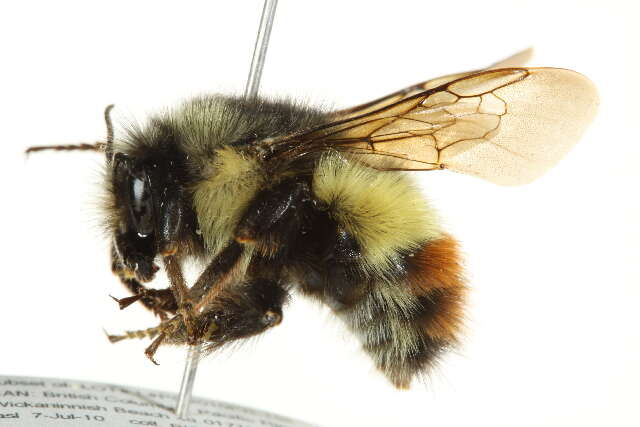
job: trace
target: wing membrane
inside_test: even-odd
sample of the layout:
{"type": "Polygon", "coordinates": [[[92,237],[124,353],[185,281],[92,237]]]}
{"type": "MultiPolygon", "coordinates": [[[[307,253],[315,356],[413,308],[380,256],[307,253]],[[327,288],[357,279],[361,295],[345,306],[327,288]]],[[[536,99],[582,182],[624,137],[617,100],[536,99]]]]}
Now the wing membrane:
{"type": "MultiPolygon", "coordinates": [[[[446,75],[425,81],[408,87],[393,93],[370,102],[346,109],[340,110],[334,113],[335,117],[339,119],[344,119],[368,113],[404,99],[428,90],[433,89],[460,78],[481,72],[483,69],[464,72],[446,75]]],[[[502,68],[523,67],[531,58],[533,53],[533,49],[529,48],[493,64],[484,70],[488,70],[502,68]]]]}
{"type": "Polygon", "coordinates": [[[374,167],[386,169],[419,170],[445,169],[476,176],[503,185],[518,185],[528,183],[541,175],[559,161],[577,141],[594,116],[597,106],[597,93],[592,83],[582,75],[568,70],[548,68],[507,68],[484,71],[463,76],[431,89],[414,94],[371,111],[355,116],[349,115],[344,119],[323,126],[301,135],[293,136],[277,145],[288,146],[289,154],[298,155],[330,149],[346,152],[374,167]]]}

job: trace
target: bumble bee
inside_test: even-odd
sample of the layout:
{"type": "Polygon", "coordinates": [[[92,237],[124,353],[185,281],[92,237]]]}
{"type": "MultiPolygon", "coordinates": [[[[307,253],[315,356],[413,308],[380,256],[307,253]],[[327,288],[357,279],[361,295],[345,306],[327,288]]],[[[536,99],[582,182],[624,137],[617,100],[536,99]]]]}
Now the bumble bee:
{"type": "Polygon", "coordinates": [[[234,341],[257,335],[282,322],[282,308],[293,289],[322,302],[356,335],[378,369],[398,388],[407,388],[415,377],[427,372],[442,354],[459,343],[467,290],[456,240],[443,229],[436,213],[407,171],[449,170],[476,176],[501,185],[520,185],[534,180],[555,164],[576,143],[595,114],[598,101],[594,85],[582,75],[565,69],[521,67],[529,52],[520,53],[486,69],[438,77],[350,109],[328,112],[289,101],[209,95],[189,100],[174,110],[151,117],[146,125],[127,128],[122,138],[114,138],[108,107],[105,113],[108,133],[105,143],[36,147],[27,150],[100,150],[106,155],[104,221],[111,237],[112,270],[133,295],[117,300],[122,309],[137,301],[160,316],[159,326],[108,338],[113,342],[136,337],[154,339],[145,352],[152,361],[160,344],[200,344],[208,353],[234,341]],[[201,261],[204,269],[194,284],[188,288],[182,273],[182,264],[190,258],[201,261]],[[148,288],[162,261],[172,287],[165,289],[148,288]]]}

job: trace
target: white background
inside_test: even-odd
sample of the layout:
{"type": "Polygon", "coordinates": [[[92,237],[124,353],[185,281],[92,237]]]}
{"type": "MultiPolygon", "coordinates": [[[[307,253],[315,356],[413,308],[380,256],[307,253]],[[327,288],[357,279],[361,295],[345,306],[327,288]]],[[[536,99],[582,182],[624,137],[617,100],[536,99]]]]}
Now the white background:
{"type": "MultiPolygon", "coordinates": [[[[638,426],[640,419],[637,409],[640,379],[639,164],[640,159],[637,98],[638,32],[631,26],[640,15],[624,2],[522,1],[499,2],[486,0],[469,2],[280,2],[262,83],[263,94],[298,97],[341,107],[363,102],[430,77],[484,66],[531,45],[537,49],[532,65],[565,67],[581,71],[593,80],[601,93],[601,111],[581,143],[551,172],[528,187],[506,188],[447,172],[420,175],[426,191],[445,217],[448,228],[463,244],[472,289],[467,336],[460,352],[447,358],[426,384],[417,384],[408,392],[396,391],[376,372],[356,342],[326,310],[297,297],[287,310],[282,325],[240,349],[203,360],[195,394],[273,411],[326,426],[569,426],[638,426]]],[[[154,326],[154,317],[136,305],[121,313],[107,295],[127,295],[109,271],[108,244],[100,229],[95,197],[103,157],[94,153],[38,154],[25,161],[22,151],[29,145],[91,141],[104,137],[103,107],[116,102],[118,118],[144,120],[146,114],[204,91],[243,92],[262,6],[262,2],[42,2],[22,1],[0,7],[0,112],[1,246],[0,370],[3,374],[57,376],[177,390],[183,366],[184,349],[161,348],[156,356],[162,366],[155,367],[142,355],[147,342],[135,341],[111,345],[101,332],[154,326]]]]}

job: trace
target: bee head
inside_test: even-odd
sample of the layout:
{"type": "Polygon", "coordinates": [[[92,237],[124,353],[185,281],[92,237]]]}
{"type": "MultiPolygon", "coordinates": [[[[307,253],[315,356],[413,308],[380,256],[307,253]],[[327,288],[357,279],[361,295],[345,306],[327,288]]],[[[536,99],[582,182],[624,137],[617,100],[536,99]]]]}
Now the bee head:
{"type": "Polygon", "coordinates": [[[115,151],[110,143],[106,148],[107,178],[107,185],[110,191],[109,229],[113,236],[115,252],[126,275],[134,277],[141,281],[150,281],[157,270],[154,261],[157,255],[167,256],[175,254],[179,249],[185,233],[185,227],[184,174],[179,155],[167,148],[175,145],[165,137],[159,140],[156,132],[151,139],[146,129],[139,134],[132,134],[124,151],[115,151]]]}

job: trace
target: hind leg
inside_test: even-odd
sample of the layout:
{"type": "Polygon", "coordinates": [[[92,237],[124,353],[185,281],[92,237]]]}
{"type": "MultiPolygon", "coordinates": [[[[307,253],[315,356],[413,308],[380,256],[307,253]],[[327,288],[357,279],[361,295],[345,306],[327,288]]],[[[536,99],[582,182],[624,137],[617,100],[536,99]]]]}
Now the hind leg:
{"type": "Polygon", "coordinates": [[[205,352],[211,352],[233,341],[240,340],[260,334],[268,329],[280,324],[282,320],[282,308],[288,298],[287,288],[277,281],[263,278],[253,278],[241,283],[234,284],[219,294],[217,298],[204,307],[196,321],[197,329],[197,342],[205,345],[205,352]]]}

